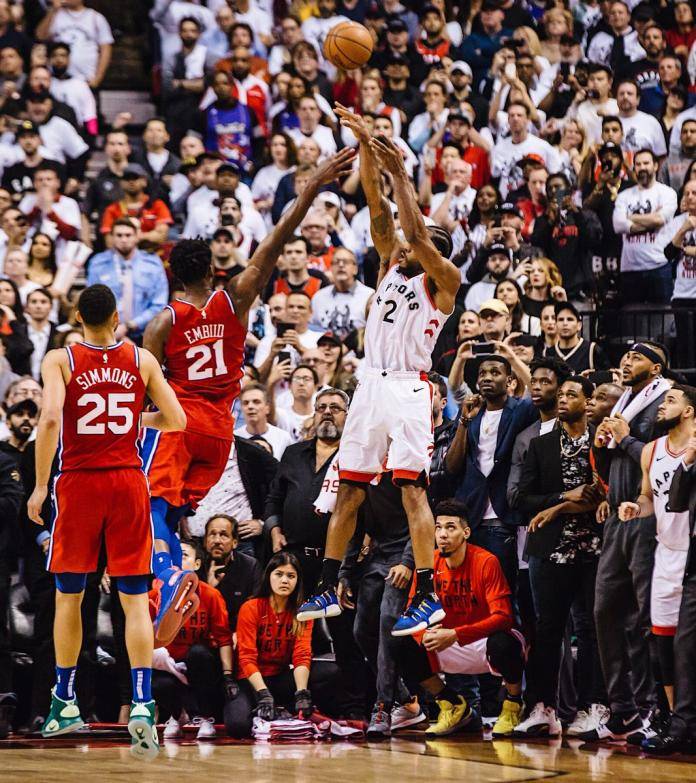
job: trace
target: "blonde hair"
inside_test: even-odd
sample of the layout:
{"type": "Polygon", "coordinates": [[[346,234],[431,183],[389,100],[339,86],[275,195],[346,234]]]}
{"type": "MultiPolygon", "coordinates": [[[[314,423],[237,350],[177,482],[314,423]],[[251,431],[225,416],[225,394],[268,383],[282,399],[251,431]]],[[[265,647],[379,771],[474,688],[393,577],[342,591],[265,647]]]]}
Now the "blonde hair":
{"type": "Polygon", "coordinates": [[[573,123],[583,139],[579,150],[580,157],[583,161],[589,152],[589,147],[587,139],[587,132],[582,123],[576,119],[568,119],[564,124],[561,134],[561,140],[564,133],[569,124],[573,123]]]}
{"type": "Polygon", "coordinates": [[[542,22],[545,27],[549,21],[556,17],[560,17],[564,19],[566,24],[566,30],[567,34],[572,35],[573,33],[573,21],[572,14],[563,8],[555,7],[546,11],[543,15],[542,22]]]}
{"type": "Polygon", "coordinates": [[[523,26],[518,28],[514,31],[521,34],[521,35],[527,43],[531,54],[535,57],[542,55],[540,40],[536,32],[531,27],[523,26]]]}
{"type": "MultiPolygon", "coordinates": [[[[546,285],[548,286],[549,290],[554,287],[563,285],[563,281],[562,276],[556,264],[548,258],[544,257],[532,258],[531,264],[537,263],[544,267],[546,275],[546,285]]],[[[525,285],[525,292],[528,292],[532,288],[529,279],[525,285]]]]}

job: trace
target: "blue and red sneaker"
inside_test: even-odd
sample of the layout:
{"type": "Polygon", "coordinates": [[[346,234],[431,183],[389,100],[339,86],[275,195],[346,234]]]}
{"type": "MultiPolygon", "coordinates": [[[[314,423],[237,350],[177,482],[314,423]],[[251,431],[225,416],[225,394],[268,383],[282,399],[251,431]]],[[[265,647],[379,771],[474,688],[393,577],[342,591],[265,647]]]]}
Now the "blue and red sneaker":
{"type": "Polygon", "coordinates": [[[430,626],[440,622],[444,619],[445,613],[436,592],[429,593],[415,594],[410,604],[396,623],[391,633],[392,636],[403,636],[412,635],[424,630],[430,626]]]}
{"type": "Polygon", "coordinates": [[[302,622],[330,617],[338,616],[342,611],[335,589],[330,587],[322,592],[310,598],[304,603],[300,607],[297,614],[297,619],[302,622]]]}
{"type": "Polygon", "coordinates": [[[193,572],[172,567],[164,570],[154,582],[154,586],[157,590],[157,612],[153,622],[155,633],[155,643],[159,646],[166,646],[175,638],[180,628],[188,618],[198,607],[200,600],[196,592],[198,585],[198,576],[193,572]]]}

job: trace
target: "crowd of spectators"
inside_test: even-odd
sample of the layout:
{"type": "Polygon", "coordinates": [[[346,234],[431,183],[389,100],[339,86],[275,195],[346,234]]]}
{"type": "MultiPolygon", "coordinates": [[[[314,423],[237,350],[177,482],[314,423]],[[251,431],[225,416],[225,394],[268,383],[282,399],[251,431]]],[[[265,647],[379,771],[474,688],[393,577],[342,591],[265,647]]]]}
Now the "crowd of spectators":
{"type": "MultiPolygon", "coordinates": [[[[626,607],[634,600],[632,646],[613,638],[627,618],[612,616],[610,584],[592,619],[595,581],[602,572],[602,527],[593,523],[599,493],[582,509],[556,508],[577,534],[541,544],[522,559],[525,526],[548,507],[538,498],[594,484],[590,442],[624,390],[667,374],[669,352],[680,370],[693,368],[696,271],[696,25],[689,1],[557,0],[439,0],[423,5],[404,0],[156,0],[142,22],[153,42],[152,117],[139,127],[127,111],[105,120],[99,106],[110,68],[118,68],[108,19],[79,0],[53,0],[46,5],[0,0],[0,390],[3,412],[0,470],[7,478],[8,511],[0,525],[0,692],[9,694],[23,655],[31,655],[34,670],[20,712],[24,725],[40,727],[49,703],[53,587],[41,565],[49,534],[33,528],[12,482],[17,474],[25,499],[33,488],[33,440],[41,404],[40,365],[47,350],[82,340],[73,305],[83,284],[106,283],[117,297],[120,322],[116,337],[140,343],[147,324],[179,291],[166,260],[177,239],[198,237],[210,242],[216,288],[238,274],[325,157],[359,142],[334,114],[337,102],[362,115],[371,133],[391,139],[400,150],[426,220],[449,230],[462,280],[456,306],[432,355],[435,435],[430,492],[433,507],[454,495],[467,503],[472,542],[498,557],[528,642],[543,636],[531,660],[528,710],[551,732],[558,717],[596,729],[607,708],[648,721],[659,698],[649,655],[649,573],[624,562],[626,607]],[[636,308],[669,310],[659,322],[645,321],[659,359],[643,367],[616,332],[588,330],[603,314],[636,308]],[[343,72],[324,59],[322,45],[329,29],[346,19],[364,23],[374,38],[374,54],[362,69],[343,72]],[[566,627],[582,652],[577,693],[564,682],[558,704],[558,659],[566,627]],[[545,486],[545,461],[564,464],[567,449],[583,456],[558,486],[545,486]],[[502,410],[511,412],[497,441],[471,439],[471,422],[498,430],[502,410]],[[17,646],[21,612],[35,613],[34,637],[17,646]],[[557,453],[538,453],[533,438],[553,431],[557,453]],[[563,600],[547,607],[536,599],[562,581],[563,600]],[[624,693],[629,656],[636,692],[624,693]],[[488,353],[505,358],[497,368],[479,360],[488,353]]],[[[291,612],[317,584],[329,517],[313,510],[339,439],[364,354],[364,329],[379,267],[357,160],[352,175],[323,189],[280,257],[272,279],[249,315],[244,386],[236,405],[236,439],[225,474],[180,530],[187,561],[206,587],[198,618],[156,665],[161,716],[175,737],[187,715],[207,739],[217,716],[234,735],[249,734],[255,687],[261,715],[273,715],[273,704],[295,707],[287,693],[311,693],[326,709],[353,718],[368,714],[376,691],[392,711],[393,729],[424,720],[413,683],[398,678],[398,656],[386,631],[405,603],[413,567],[404,512],[388,481],[370,488],[354,550],[342,572],[358,607],[311,630],[296,628],[291,612]],[[332,645],[337,666],[310,664],[332,645]],[[283,629],[261,631],[270,605],[283,629]],[[383,527],[384,514],[402,521],[400,536],[383,527]],[[226,674],[233,656],[243,690],[226,674]]],[[[128,691],[122,616],[115,594],[108,604],[114,636],[105,650],[96,628],[100,593],[110,594],[108,575],[99,574],[87,590],[84,655],[77,691],[94,716],[123,719],[128,691]],[[116,662],[120,692],[106,699],[93,683],[103,661],[116,662]]],[[[640,490],[634,447],[627,476],[611,476],[608,515],[640,490]]],[[[639,432],[612,431],[617,443],[650,441],[657,410],[639,432]]],[[[479,684],[459,678],[450,686],[476,705],[479,684]]],[[[481,681],[482,711],[497,715],[497,695],[481,681]]],[[[375,170],[397,220],[389,172],[375,170]]]]}

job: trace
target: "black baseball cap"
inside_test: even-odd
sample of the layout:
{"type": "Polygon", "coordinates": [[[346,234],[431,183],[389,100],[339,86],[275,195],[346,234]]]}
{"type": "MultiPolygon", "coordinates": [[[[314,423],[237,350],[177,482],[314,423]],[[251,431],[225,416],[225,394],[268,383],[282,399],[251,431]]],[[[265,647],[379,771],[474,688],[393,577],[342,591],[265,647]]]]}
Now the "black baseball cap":
{"type": "Polygon", "coordinates": [[[512,202],[504,202],[498,210],[500,214],[511,214],[523,219],[525,219],[520,209],[512,202]]]}
{"type": "Polygon", "coordinates": [[[33,417],[38,414],[38,407],[32,398],[26,398],[15,403],[5,412],[8,417],[16,413],[26,411],[33,417]]]}
{"type": "Polygon", "coordinates": [[[340,339],[335,333],[331,331],[327,331],[318,338],[317,345],[329,342],[338,347],[342,346],[342,342],[340,339]]]}
{"type": "Polygon", "coordinates": [[[132,179],[143,178],[148,179],[148,175],[144,168],[140,164],[134,163],[128,163],[121,176],[122,179],[132,179]]]}
{"type": "Polygon", "coordinates": [[[605,154],[610,153],[616,154],[621,158],[623,158],[623,153],[620,146],[612,142],[606,142],[599,148],[598,153],[598,157],[602,158],[605,154]]]}
{"type": "Polygon", "coordinates": [[[489,257],[496,254],[503,254],[509,257],[509,252],[507,248],[504,243],[496,242],[491,245],[488,252],[489,257]]]}
{"type": "Polygon", "coordinates": [[[434,13],[438,15],[441,14],[440,10],[434,4],[428,3],[421,10],[418,15],[420,19],[424,18],[428,13],[434,13]]]}
{"type": "Polygon", "coordinates": [[[560,312],[567,310],[571,312],[579,322],[582,320],[580,313],[573,303],[569,301],[560,301],[555,304],[554,310],[557,317],[560,312]]]}
{"type": "Polygon", "coordinates": [[[241,176],[241,170],[238,165],[232,162],[224,162],[217,168],[216,174],[227,172],[233,173],[241,176]]]}
{"type": "Polygon", "coordinates": [[[215,240],[222,236],[224,236],[233,241],[234,239],[232,232],[227,228],[221,227],[216,229],[212,236],[212,240],[215,240]]]}
{"type": "Polygon", "coordinates": [[[388,19],[386,27],[387,32],[404,32],[408,31],[408,27],[405,21],[401,18],[397,16],[393,16],[388,19]]]}
{"type": "Polygon", "coordinates": [[[34,135],[40,135],[36,125],[32,122],[28,120],[23,120],[20,124],[17,129],[15,134],[15,138],[18,139],[23,136],[34,135]]]}
{"type": "Polygon", "coordinates": [[[498,0],[484,0],[481,7],[481,11],[487,11],[502,10],[502,6],[498,0]]]}
{"type": "Polygon", "coordinates": [[[407,66],[410,70],[410,64],[409,59],[400,53],[396,52],[391,52],[387,57],[385,63],[385,68],[392,64],[407,66]]]}

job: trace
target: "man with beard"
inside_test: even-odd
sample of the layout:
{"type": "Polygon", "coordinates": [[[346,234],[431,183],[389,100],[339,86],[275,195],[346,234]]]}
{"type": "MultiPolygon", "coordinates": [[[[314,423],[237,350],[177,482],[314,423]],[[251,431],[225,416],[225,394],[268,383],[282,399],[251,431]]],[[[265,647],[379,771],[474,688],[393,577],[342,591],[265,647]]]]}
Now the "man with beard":
{"type": "Polygon", "coordinates": [[[467,293],[465,300],[465,309],[479,312],[482,304],[493,297],[497,283],[508,277],[511,267],[511,252],[503,243],[497,242],[490,246],[488,253],[487,273],[480,281],[473,284],[467,293]]]}
{"type": "Polygon", "coordinates": [[[444,616],[433,586],[433,519],[426,493],[432,446],[430,385],[422,380],[433,364],[431,357],[443,325],[453,311],[460,280],[459,269],[448,260],[453,250],[451,235],[439,226],[426,226],[400,151],[391,140],[372,138],[364,120],[343,107],[336,106],[342,123],[360,142],[360,180],[368,202],[372,237],[380,258],[379,280],[365,328],[365,356],[361,381],[354,394],[355,412],[349,416],[340,448],[338,496],[328,533],[320,588],[298,611],[299,620],[315,619],[340,613],[336,590],[340,565],[355,528],[358,511],[366,496],[365,486],[384,470],[391,471],[401,490],[413,543],[417,588],[411,603],[394,627],[393,635],[412,634],[438,621],[444,616]],[[403,239],[397,235],[392,211],[374,171],[386,170],[391,174],[403,239]]]}
{"type": "Polygon", "coordinates": [[[268,113],[271,107],[271,98],[267,84],[260,78],[251,74],[251,52],[246,46],[235,46],[232,50],[229,58],[219,61],[215,67],[215,71],[225,71],[231,74],[239,94],[247,96],[244,100],[249,109],[253,111],[265,137],[268,133],[268,113]]]}
{"type": "Polygon", "coordinates": [[[442,624],[426,630],[418,644],[413,638],[405,640],[400,657],[407,681],[417,682],[435,697],[440,711],[436,723],[426,730],[427,739],[447,735],[466,729],[476,716],[465,698],[443,683],[438,673],[477,675],[496,672],[503,677],[506,691],[501,713],[493,728],[493,736],[507,736],[518,722],[522,709],[522,678],[525,654],[523,637],[513,626],[513,615],[510,590],[497,559],[483,548],[467,543],[471,533],[465,504],[448,499],[435,508],[435,539],[437,548],[434,559],[436,571],[435,588],[445,612],[442,624]]]}
{"type": "Polygon", "coordinates": [[[226,514],[217,513],[206,522],[203,543],[207,556],[204,565],[204,581],[223,595],[229,618],[230,630],[235,631],[239,609],[243,602],[254,595],[260,586],[262,578],[262,570],[257,560],[253,557],[237,550],[239,543],[239,524],[236,519],[226,514]]]}
{"type": "MultiPolygon", "coordinates": [[[[593,513],[601,499],[601,490],[594,478],[590,458],[593,430],[588,427],[586,409],[593,390],[592,382],[581,376],[573,376],[564,382],[558,392],[558,428],[532,441],[522,471],[519,487],[519,508],[531,517],[528,529],[527,550],[529,557],[529,575],[537,618],[535,639],[528,667],[528,702],[535,705],[530,714],[512,733],[513,737],[558,736],[562,729],[557,713],[562,644],[571,608],[576,599],[581,598],[590,612],[594,602],[597,565],[601,544],[601,529],[595,521],[593,513]]],[[[602,678],[595,638],[580,647],[584,655],[579,655],[578,698],[578,715],[567,731],[574,735],[588,728],[588,719],[593,727],[605,713],[602,678]]]]}
{"type": "Polygon", "coordinates": [[[658,241],[658,231],[671,220],[677,210],[677,194],[673,189],[656,181],[658,166],[654,148],[638,150],[634,157],[634,171],[637,184],[619,193],[615,202],[613,217],[614,230],[618,233],[624,235],[620,266],[620,281],[623,304],[645,303],[668,304],[673,288],[671,265],[665,258],[663,242],[658,241]]]}
{"type": "Polygon", "coordinates": [[[670,385],[662,376],[667,360],[665,348],[655,343],[635,343],[621,359],[622,379],[626,390],[596,431],[593,452],[598,472],[608,485],[608,502],[598,509],[597,520],[604,525],[603,544],[596,579],[595,619],[598,645],[611,713],[610,719],[579,737],[588,741],[633,739],[641,742],[649,726],[646,717],[656,704],[655,684],[649,655],[650,622],[650,591],[656,524],[654,514],[626,523],[619,521],[617,511],[622,501],[639,494],[641,482],[640,462],[644,445],[653,439],[658,410],[670,385]]]}
{"type": "Polygon", "coordinates": [[[530,400],[508,396],[508,387],[513,371],[530,387],[529,369],[502,343],[495,343],[496,349],[506,354],[483,356],[478,369],[478,383],[479,395],[464,399],[457,432],[446,458],[447,469],[460,479],[456,494],[469,508],[469,521],[472,531],[472,541],[497,556],[509,585],[514,600],[516,595],[518,566],[517,543],[517,528],[520,514],[509,507],[507,499],[507,487],[514,444],[517,436],[539,417],[539,412],[530,400]]]}
{"type": "Polygon", "coordinates": [[[580,373],[587,370],[604,369],[609,369],[609,362],[601,348],[594,342],[589,341],[580,336],[582,331],[582,321],[579,311],[571,302],[558,302],[555,306],[557,333],[556,343],[552,346],[545,349],[545,356],[553,356],[569,365],[573,372],[580,373]]]}
{"type": "Polygon", "coordinates": [[[677,629],[682,592],[682,585],[689,547],[690,530],[688,509],[677,513],[671,510],[668,503],[672,481],[690,440],[696,433],[696,388],[677,385],[667,392],[658,410],[657,421],[668,433],[643,447],[641,459],[642,477],[641,492],[635,502],[624,501],[619,508],[619,519],[625,523],[653,514],[656,518],[657,536],[650,596],[650,610],[652,626],[659,657],[662,683],[670,710],[674,709],[675,698],[674,657],[674,639],[677,629]]]}

